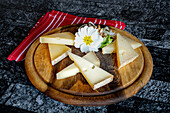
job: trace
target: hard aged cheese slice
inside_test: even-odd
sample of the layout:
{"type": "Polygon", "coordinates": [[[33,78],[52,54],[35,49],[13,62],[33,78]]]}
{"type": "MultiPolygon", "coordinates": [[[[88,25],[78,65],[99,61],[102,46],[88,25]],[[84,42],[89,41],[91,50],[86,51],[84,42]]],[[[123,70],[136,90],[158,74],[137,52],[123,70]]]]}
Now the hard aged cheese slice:
{"type": "Polygon", "coordinates": [[[72,60],[73,60],[75,64],[79,69],[80,71],[83,75],[92,88],[94,90],[103,86],[109,83],[113,80],[113,75],[112,75],[104,70],[96,66],[83,58],[76,55],[70,52],[68,54],[71,59],[72,60]]]}
{"type": "Polygon", "coordinates": [[[116,49],[117,59],[118,67],[119,69],[124,66],[131,62],[138,57],[138,55],[134,50],[127,40],[124,38],[118,33],[117,35],[116,44],[116,49]]]}
{"type": "MultiPolygon", "coordinates": [[[[113,41],[112,43],[102,48],[102,52],[103,54],[107,54],[116,53],[116,47],[115,49],[116,41],[113,41]]],[[[139,43],[131,39],[124,36],[121,36],[128,41],[132,47],[134,49],[135,49],[141,46],[142,44],[139,43]]]]}
{"type": "MultiPolygon", "coordinates": [[[[70,65],[62,70],[56,74],[56,78],[58,79],[62,79],[76,75],[79,71],[80,72],[76,65],[74,63],[70,65]]],[[[88,53],[84,56],[82,57],[85,59],[97,66],[99,67],[100,65],[100,61],[97,57],[94,52],[90,52],[88,53]]]]}
{"type": "Polygon", "coordinates": [[[135,49],[143,45],[138,42],[136,42],[136,41],[131,39],[124,36],[121,36],[128,41],[129,44],[130,42],[130,46],[131,45],[133,49],[135,49]]]}
{"type": "Polygon", "coordinates": [[[60,33],[56,33],[49,35],[41,36],[40,39],[40,43],[45,43],[58,44],[73,45],[74,43],[75,35],[71,34],[73,33],[67,32],[64,32],[60,33]]]}
{"type": "Polygon", "coordinates": [[[108,54],[115,53],[116,48],[115,50],[116,41],[113,41],[112,43],[102,48],[102,53],[104,54],[108,54]]]}
{"type": "Polygon", "coordinates": [[[71,52],[71,49],[68,47],[64,45],[52,44],[48,44],[50,56],[51,57],[51,61],[52,65],[54,65],[63,59],[67,56],[68,56],[68,52],[71,52]]]}

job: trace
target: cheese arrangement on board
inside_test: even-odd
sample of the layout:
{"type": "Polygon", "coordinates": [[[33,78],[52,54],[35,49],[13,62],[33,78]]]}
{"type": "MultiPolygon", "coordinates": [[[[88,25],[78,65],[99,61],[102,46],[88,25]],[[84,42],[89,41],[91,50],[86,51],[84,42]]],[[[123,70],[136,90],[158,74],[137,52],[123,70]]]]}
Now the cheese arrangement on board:
{"type": "Polygon", "coordinates": [[[128,41],[124,38],[118,33],[117,35],[116,42],[116,47],[117,61],[118,68],[120,68],[126,65],[131,62],[138,57],[138,55],[134,50],[128,41]]]}
{"type": "Polygon", "coordinates": [[[71,49],[68,47],[64,45],[54,44],[48,44],[51,61],[51,64],[54,65],[63,59],[68,56],[68,52],[71,52],[71,49]]]}
{"type": "MultiPolygon", "coordinates": [[[[113,41],[112,43],[102,48],[102,52],[103,54],[107,54],[116,53],[116,47],[115,47],[116,45],[116,41],[113,41]]],[[[143,46],[141,44],[135,41],[124,36],[121,36],[128,41],[128,44],[129,42],[133,49],[139,48],[137,47],[143,46]]]]}
{"type": "MultiPolygon", "coordinates": [[[[63,44],[58,44],[61,42],[57,42],[57,44],[47,43],[41,43],[39,39],[34,42],[29,49],[25,58],[25,67],[27,75],[30,80],[35,87],[46,95],[58,101],[68,104],[82,106],[94,106],[112,104],[126,99],[136,94],[148,81],[151,76],[153,65],[152,58],[147,48],[141,41],[131,34],[125,31],[115,28],[109,26],[90,24],[76,24],[74,25],[64,26],[53,30],[42,35],[48,37],[48,35],[59,33],[59,34],[69,32],[74,35],[73,45],[67,45],[64,41],[63,44]],[[52,66],[52,60],[50,50],[54,59],[60,59],[59,62],[52,66]],[[62,45],[64,51],[71,50],[71,52],[62,51],[60,56],[58,53],[58,49],[62,50],[60,46],[62,45]],[[103,48],[108,48],[106,50],[107,54],[102,53],[103,48]],[[58,58],[65,53],[66,57],[58,58]],[[52,44],[53,46],[48,46],[52,44]],[[136,56],[135,51],[137,54],[136,56]]],[[[63,38],[63,36],[59,36],[57,37],[63,38]]]]}
{"type": "Polygon", "coordinates": [[[93,89],[94,90],[103,86],[111,82],[112,82],[113,78],[113,75],[102,69],[86,60],[74,54],[69,52],[69,54],[68,52],[70,58],[72,59],[70,60],[73,60],[75,64],[79,69],[80,71],[86,79],[87,81],[93,89]]]}
{"type": "Polygon", "coordinates": [[[112,82],[114,78],[113,74],[111,74],[100,67],[100,61],[96,54],[96,53],[101,51],[102,48],[102,54],[110,54],[115,53],[117,57],[116,56],[117,65],[117,69],[119,69],[127,65],[132,62],[139,56],[135,51],[134,49],[135,49],[141,46],[141,44],[135,41],[124,36],[122,36],[118,33],[113,31],[107,26],[105,28],[101,28],[100,25],[96,26],[92,23],[88,23],[90,24],[85,24],[79,27],[76,33],[67,32],[59,32],[47,34],[40,37],[40,43],[46,43],[48,44],[49,54],[50,52],[51,63],[53,66],[57,64],[61,61],[68,56],[74,63],[71,64],[62,69],[58,72],[56,72],[56,79],[60,81],[63,81],[72,77],[78,73],[81,73],[85,79],[91,87],[94,90],[98,89],[112,82]],[[74,48],[79,49],[81,53],[85,53],[86,54],[82,57],[71,52],[71,48],[73,48],[69,46],[74,46],[74,48]]]}
{"type": "Polygon", "coordinates": [[[56,33],[48,35],[41,36],[40,39],[40,43],[45,43],[58,44],[73,45],[74,43],[75,35],[69,32],[65,32],[61,33],[56,33]]]}
{"type": "MultiPolygon", "coordinates": [[[[56,78],[58,79],[62,79],[76,75],[79,71],[80,72],[79,70],[74,63],[70,65],[65,68],[56,74],[56,78]]],[[[90,52],[88,53],[84,56],[82,57],[85,59],[97,66],[99,67],[100,66],[100,62],[98,58],[97,57],[94,52],[90,52]]]]}

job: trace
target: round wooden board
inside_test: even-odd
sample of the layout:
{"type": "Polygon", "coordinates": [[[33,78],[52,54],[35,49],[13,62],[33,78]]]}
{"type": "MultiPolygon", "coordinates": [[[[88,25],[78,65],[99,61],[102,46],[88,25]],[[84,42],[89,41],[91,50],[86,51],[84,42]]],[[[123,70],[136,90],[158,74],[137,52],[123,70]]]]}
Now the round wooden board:
{"type": "MultiPolygon", "coordinates": [[[[123,76],[118,76],[113,79],[117,80],[112,83],[117,82],[118,82],[117,85],[111,87],[108,85],[102,89],[100,89],[96,91],[91,90],[86,83],[86,82],[81,75],[82,74],[77,74],[77,75],[69,78],[65,81],[57,81],[54,74],[55,72],[60,70],[68,65],[73,62],[67,60],[70,58],[66,58],[61,62],[57,65],[66,64],[63,67],[55,66],[54,67],[50,66],[48,48],[47,44],[39,44],[39,40],[36,40],[32,45],[28,51],[25,60],[25,66],[26,72],[30,80],[35,87],[40,91],[54,99],[62,102],[68,104],[76,105],[81,106],[96,106],[112,104],[126,99],[132,96],[147,83],[150,78],[152,71],[153,67],[152,58],[148,50],[145,45],[134,36],[125,31],[114,28],[112,28],[112,29],[129,38],[131,38],[141,43],[142,44],[141,48],[136,50],[141,58],[139,57],[140,60],[137,62],[141,61],[142,62],[138,64],[144,64],[144,68],[143,69],[143,65],[134,65],[130,66],[134,68],[129,68],[127,69],[136,69],[132,66],[138,67],[138,71],[136,71],[137,74],[128,79],[122,79],[123,76]],[[78,86],[82,88],[86,90],[79,90],[78,86]],[[45,66],[41,68],[38,66],[43,65],[45,66]],[[47,74],[43,76],[42,72],[46,73],[47,74]],[[44,69],[48,66],[48,69],[44,71],[44,69]],[[48,65],[44,65],[44,62],[45,63],[49,64],[48,65]],[[69,82],[68,81],[72,80],[72,82],[67,83],[69,82]],[[48,73],[51,76],[47,76],[48,73]],[[120,89],[125,88],[122,90],[120,89]],[[42,54],[44,55],[39,55],[42,54]],[[59,70],[57,69],[60,68],[59,70]],[[79,82],[82,81],[84,82],[79,82]]],[[[111,72],[115,75],[120,75],[122,74],[120,73],[124,71],[123,67],[122,70],[111,72]]],[[[66,27],[58,28],[63,30],[68,27],[69,27],[71,30],[72,26],[68,26],[66,27]]],[[[129,75],[129,74],[132,70],[128,72],[124,75],[129,75]]],[[[114,68],[111,70],[115,70],[115,67],[111,67],[114,68]]],[[[104,69],[108,71],[110,70],[104,69]]],[[[135,72],[134,70],[132,71],[135,72]]]]}
{"type": "MultiPolygon", "coordinates": [[[[81,73],[78,73],[77,75],[64,79],[60,80],[56,80],[55,73],[58,72],[68,66],[72,62],[69,57],[66,58],[56,65],[54,66],[51,65],[51,62],[48,48],[48,44],[38,44],[36,51],[35,49],[34,60],[35,68],[40,77],[47,83],[50,83],[53,88],[72,94],[77,95],[83,95],[90,96],[97,95],[101,95],[115,92],[124,88],[125,88],[134,82],[139,76],[143,69],[144,63],[143,55],[140,49],[141,48],[139,48],[135,50],[138,54],[139,56],[131,63],[125,66],[118,70],[117,70],[115,65],[116,61],[115,55],[104,55],[101,53],[96,53],[99,57],[101,63],[101,67],[108,71],[109,72],[114,75],[114,80],[110,83],[109,84],[94,91],[86,81],[81,73]]],[[[81,56],[79,51],[73,47],[72,48],[73,52],[76,54],[81,56]]]]}

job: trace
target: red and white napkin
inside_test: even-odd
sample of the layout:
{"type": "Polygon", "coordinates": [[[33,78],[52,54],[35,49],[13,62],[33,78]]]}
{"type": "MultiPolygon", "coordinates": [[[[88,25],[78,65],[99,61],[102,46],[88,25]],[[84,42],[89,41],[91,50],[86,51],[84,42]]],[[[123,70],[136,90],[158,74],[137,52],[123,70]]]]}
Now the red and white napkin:
{"type": "Polygon", "coordinates": [[[47,13],[47,14],[41,17],[34,27],[31,30],[28,35],[14,51],[9,55],[7,59],[11,61],[14,60],[18,62],[24,59],[26,53],[31,44],[39,37],[43,34],[51,30],[61,26],[76,24],[86,23],[93,22],[94,24],[98,24],[112,26],[123,30],[125,28],[125,24],[123,22],[119,21],[112,20],[108,20],[93,18],[80,17],[58,11],[52,10],[54,11],[48,12],[47,13]]]}

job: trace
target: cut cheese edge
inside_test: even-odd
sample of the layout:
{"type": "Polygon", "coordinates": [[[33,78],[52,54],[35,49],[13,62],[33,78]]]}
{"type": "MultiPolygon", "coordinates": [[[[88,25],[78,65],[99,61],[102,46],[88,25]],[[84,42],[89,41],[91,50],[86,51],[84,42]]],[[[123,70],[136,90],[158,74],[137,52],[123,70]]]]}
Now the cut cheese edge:
{"type": "Polygon", "coordinates": [[[117,52],[115,51],[116,49],[115,50],[116,41],[113,41],[112,43],[102,48],[102,53],[105,54],[109,54],[117,52]]]}
{"type": "Polygon", "coordinates": [[[41,36],[40,39],[40,43],[44,43],[57,44],[58,44],[73,45],[74,43],[75,35],[71,34],[73,33],[67,32],[64,32],[60,33],[56,33],[49,35],[41,36]]]}
{"type": "Polygon", "coordinates": [[[141,46],[142,46],[142,44],[136,41],[131,39],[124,36],[121,36],[128,41],[129,44],[130,42],[130,46],[131,45],[133,49],[135,49],[141,46]]]}
{"type": "MultiPolygon", "coordinates": [[[[116,44],[116,41],[113,41],[112,43],[102,48],[102,52],[103,54],[107,54],[116,53],[116,46],[115,48],[116,44]]],[[[140,43],[133,40],[124,36],[121,36],[128,41],[134,50],[135,49],[139,47],[143,45],[141,44],[140,43]]]]}
{"type": "Polygon", "coordinates": [[[112,82],[113,78],[113,75],[102,69],[96,66],[92,63],[83,58],[76,55],[70,52],[68,54],[71,60],[73,60],[75,64],[79,69],[80,71],[83,75],[92,88],[94,90],[99,88],[111,82],[112,82]]]}
{"type": "MultiPolygon", "coordinates": [[[[58,79],[62,79],[73,76],[80,72],[76,65],[74,63],[70,65],[65,68],[56,74],[56,78],[58,79]]],[[[84,56],[82,57],[85,59],[97,66],[99,67],[100,65],[100,61],[97,56],[96,56],[94,52],[90,52],[88,53],[84,56]]]]}
{"type": "Polygon", "coordinates": [[[134,50],[128,41],[118,33],[117,35],[116,44],[116,48],[117,60],[117,64],[119,69],[124,66],[131,62],[138,57],[138,55],[134,50]]]}
{"type": "Polygon", "coordinates": [[[68,47],[64,45],[52,44],[48,44],[51,61],[51,64],[54,65],[59,62],[63,59],[68,56],[68,52],[71,52],[71,49],[68,47]]]}

